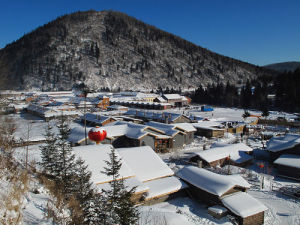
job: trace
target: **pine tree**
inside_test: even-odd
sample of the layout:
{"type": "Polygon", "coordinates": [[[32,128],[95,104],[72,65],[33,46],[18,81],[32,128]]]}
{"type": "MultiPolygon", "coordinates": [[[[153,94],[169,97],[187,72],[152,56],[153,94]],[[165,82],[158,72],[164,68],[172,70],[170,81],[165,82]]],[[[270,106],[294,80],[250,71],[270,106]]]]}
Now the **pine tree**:
{"type": "Polygon", "coordinates": [[[56,177],[56,181],[61,185],[62,191],[66,198],[70,197],[73,192],[73,181],[75,174],[74,170],[75,166],[75,156],[72,152],[72,148],[70,144],[67,140],[70,130],[66,120],[62,115],[60,119],[60,123],[58,124],[59,132],[58,139],[56,143],[57,153],[58,158],[57,158],[55,171],[54,172],[54,176],[56,177]]]}
{"type": "Polygon", "coordinates": [[[48,123],[46,128],[45,133],[46,140],[45,145],[40,146],[42,160],[41,165],[45,174],[52,176],[54,176],[55,168],[58,155],[57,154],[56,141],[56,137],[52,130],[53,129],[50,123],[48,123]]]}
{"type": "Polygon", "coordinates": [[[81,224],[88,225],[101,225],[108,224],[108,220],[106,212],[105,201],[104,197],[100,194],[94,192],[91,198],[87,200],[82,204],[83,214],[83,223],[81,224]]]}
{"type": "Polygon", "coordinates": [[[244,114],[241,116],[245,119],[248,117],[250,117],[250,115],[249,111],[245,110],[244,109],[244,114]]]}
{"type": "Polygon", "coordinates": [[[102,219],[103,221],[104,214],[101,212],[103,204],[99,199],[101,198],[95,191],[92,186],[91,177],[91,172],[87,170],[87,166],[85,165],[83,160],[80,158],[76,160],[75,167],[74,188],[73,186],[74,195],[79,203],[81,210],[82,208],[83,219],[82,224],[101,224],[102,219]]]}
{"type": "Polygon", "coordinates": [[[106,203],[106,207],[105,211],[107,215],[108,220],[105,222],[108,224],[117,224],[128,225],[137,223],[139,214],[136,208],[131,200],[131,198],[135,190],[135,187],[128,191],[124,183],[123,179],[120,179],[120,174],[119,172],[122,166],[121,159],[118,159],[114,149],[112,148],[111,152],[109,155],[110,159],[109,161],[105,161],[107,165],[104,169],[103,173],[108,176],[112,176],[112,181],[110,183],[110,190],[102,190],[102,194],[104,198],[106,203]]]}
{"type": "Polygon", "coordinates": [[[262,116],[265,117],[265,118],[269,116],[269,112],[267,107],[264,107],[262,111],[262,116]]]}

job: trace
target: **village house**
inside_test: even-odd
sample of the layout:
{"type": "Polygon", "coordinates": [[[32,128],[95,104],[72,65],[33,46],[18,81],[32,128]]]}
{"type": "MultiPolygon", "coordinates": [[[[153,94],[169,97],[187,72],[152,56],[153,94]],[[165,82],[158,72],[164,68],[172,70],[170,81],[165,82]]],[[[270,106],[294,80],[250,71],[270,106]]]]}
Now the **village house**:
{"type": "Polygon", "coordinates": [[[270,157],[272,161],[274,161],[282,155],[285,154],[291,154],[300,155],[300,135],[298,134],[288,134],[290,133],[286,134],[287,135],[276,137],[272,137],[267,143],[267,145],[266,150],[270,153],[270,157]]]}
{"type": "Polygon", "coordinates": [[[79,113],[73,109],[73,107],[68,105],[60,106],[45,106],[37,104],[32,103],[27,106],[26,111],[31,114],[38,116],[42,118],[46,121],[51,121],[49,120],[54,119],[62,116],[66,117],[70,117],[74,118],[78,116],[79,113]]]}
{"type": "Polygon", "coordinates": [[[251,187],[248,182],[238,175],[223,175],[214,173],[204,169],[191,166],[186,166],[175,174],[190,186],[187,190],[193,198],[205,203],[210,206],[220,205],[227,208],[238,220],[238,224],[251,225],[264,224],[264,213],[268,208],[250,195],[245,192],[251,187]]]}
{"type": "MultiPolygon", "coordinates": [[[[135,203],[139,204],[160,199],[164,200],[175,195],[178,192],[186,188],[187,186],[184,182],[175,177],[173,172],[149,146],[143,146],[145,147],[131,148],[126,148],[116,149],[115,153],[118,159],[121,160],[122,165],[119,172],[120,174],[120,178],[124,180],[124,183],[128,190],[136,186],[135,192],[132,199],[135,203]]],[[[107,176],[101,172],[107,166],[105,161],[109,161],[109,154],[114,146],[102,144],[100,145],[77,146],[73,148],[76,157],[81,157],[85,162],[88,168],[91,172],[91,179],[99,192],[110,189],[109,181],[112,181],[112,177],[107,176]]]]}
{"type": "MultiPolygon", "coordinates": [[[[178,94],[163,94],[161,97],[167,101],[167,103],[171,104],[174,107],[182,107],[188,105],[189,101],[187,98],[178,94]]],[[[159,100],[158,98],[157,100],[159,100]]]]}
{"type": "Polygon", "coordinates": [[[253,150],[253,149],[246,145],[242,143],[239,143],[235,144],[224,144],[223,146],[215,147],[210,149],[197,152],[194,152],[195,155],[189,159],[191,162],[195,162],[203,167],[214,167],[219,166],[223,167],[225,165],[233,165],[241,167],[243,167],[247,166],[251,164],[253,160],[253,156],[249,155],[253,150]]]}
{"type": "Polygon", "coordinates": [[[218,138],[224,137],[225,132],[225,128],[224,127],[221,123],[212,121],[200,121],[197,123],[192,123],[196,130],[196,135],[201,136],[203,136],[207,138],[220,137],[218,138]]]}
{"type": "Polygon", "coordinates": [[[86,115],[81,117],[81,121],[83,124],[85,119],[86,121],[86,123],[91,126],[103,126],[113,122],[117,121],[117,119],[113,117],[104,116],[99,113],[86,113],[86,115]]]}
{"type": "Polygon", "coordinates": [[[232,121],[224,121],[223,123],[222,121],[222,126],[223,124],[226,129],[226,132],[235,134],[238,133],[239,133],[239,134],[244,132],[245,126],[246,124],[244,122],[232,121]]]}
{"type": "Polygon", "coordinates": [[[152,111],[140,110],[135,110],[131,109],[126,112],[125,115],[140,119],[144,120],[145,122],[154,121],[168,124],[173,123],[191,123],[192,121],[190,118],[182,114],[176,113],[165,112],[157,113],[152,111]]]}
{"type": "Polygon", "coordinates": [[[148,126],[153,127],[164,132],[166,134],[172,137],[172,141],[173,145],[171,148],[179,148],[183,146],[192,143],[194,140],[194,134],[196,130],[190,123],[181,123],[167,124],[155,122],[149,122],[145,124],[148,126]]]}
{"type": "Polygon", "coordinates": [[[294,179],[300,181],[300,155],[286,154],[284,154],[282,155],[274,161],[274,164],[278,171],[278,176],[285,177],[290,179],[294,179]]]}

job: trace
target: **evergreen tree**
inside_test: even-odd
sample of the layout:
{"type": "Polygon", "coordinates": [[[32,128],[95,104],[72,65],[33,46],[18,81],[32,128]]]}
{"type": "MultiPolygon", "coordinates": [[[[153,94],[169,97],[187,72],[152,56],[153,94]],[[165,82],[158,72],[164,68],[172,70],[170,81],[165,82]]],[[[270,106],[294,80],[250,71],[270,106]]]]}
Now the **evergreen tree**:
{"type": "Polygon", "coordinates": [[[94,192],[92,196],[92,197],[85,201],[82,205],[84,218],[82,224],[87,225],[101,225],[108,224],[108,219],[106,213],[105,200],[102,195],[95,192],[94,192]]]}
{"type": "Polygon", "coordinates": [[[74,185],[73,190],[73,194],[78,202],[80,207],[82,211],[82,219],[81,224],[92,225],[103,224],[104,214],[102,210],[104,206],[103,205],[102,196],[96,193],[92,186],[91,177],[91,172],[87,170],[87,167],[84,162],[81,158],[76,160],[75,167],[74,185]]]}
{"type": "Polygon", "coordinates": [[[46,175],[54,176],[55,174],[57,158],[58,157],[56,145],[56,137],[52,130],[53,128],[50,123],[48,123],[45,131],[45,135],[44,135],[46,138],[45,145],[40,146],[42,162],[41,163],[44,173],[48,174],[46,175]]]}
{"type": "Polygon", "coordinates": [[[262,116],[264,117],[268,117],[269,116],[269,112],[267,108],[268,107],[264,107],[262,111],[262,116]]]}
{"type": "Polygon", "coordinates": [[[102,190],[104,199],[106,203],[105,211],[107,215],[108,220],[105,222],[108,224],[116,224],[129,225],[137,223],[139,214],[136,208],[131,200],[131,198],[135,190],[135,187],[128,191],[124,183],[123,179],[120,179],[120,174],[119,172],[122,165],[121,160],[122,159],[118,159],[114,149],[112,148],[111,152],[109,155],[110,159],[109,161],[105,161],[107,165],[102,172],[106,175],[112,177],[112,181],[110,183],[110,190],[102,190]]]}
{"type": "Polygon", "coordinates": [[[73,185],[73,181],[75,174],[74,167],[75,169],[75,156],[72,151],[72,148],[70,144],[67,140],[70,130],[66,120],[63,116],[63,114],[60,118],[59,125],[58,124],[59,132],[58,139],[56,143],[57,153],[58,156],[55,169],[54,174],[59,185],[61,185],[62,191],[66,198],[70,197],[72,195],[74,187],[73,185]]]}
{"type": "Polygon", "coordinates": [[[250,115],[249,111],[245,110],[244,109],[244,114],[242,116],[244,119],[248,117],[250,117],[250,115]]]}

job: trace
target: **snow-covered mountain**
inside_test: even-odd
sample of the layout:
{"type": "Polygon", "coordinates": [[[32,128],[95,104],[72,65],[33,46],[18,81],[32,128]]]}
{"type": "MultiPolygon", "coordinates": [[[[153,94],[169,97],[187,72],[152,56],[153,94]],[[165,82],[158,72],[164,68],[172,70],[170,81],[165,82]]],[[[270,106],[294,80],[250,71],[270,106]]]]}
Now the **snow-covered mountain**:
{"type": "Polygon", "coordinates": [[[108,87],[112,89],[155,89],[159,87],[187,88],[196,87],[201,84],[221,82],[242,83],[257,76],[270,73],[267,69],[256,66],[214,53],[169,33],[165,32],[122,13],[109,11],[86,11],[63,16],[35,30],[0,50],[0,77],[4,78],[6,88],[14,89],[61,90],[69,90],[77,82],[82,82],[95,89],[102,87],[108,87]]]}

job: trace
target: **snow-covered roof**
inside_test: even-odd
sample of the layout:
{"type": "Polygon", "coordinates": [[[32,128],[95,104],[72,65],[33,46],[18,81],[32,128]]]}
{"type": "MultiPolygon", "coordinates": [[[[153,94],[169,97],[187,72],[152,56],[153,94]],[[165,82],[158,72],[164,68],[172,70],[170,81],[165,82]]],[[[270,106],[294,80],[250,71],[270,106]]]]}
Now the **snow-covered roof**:
{"type": "Polygon", "coordinates": [[[182,181],[177,178],[178,177],[170,176],[172,177],[167,177],[159,179],[146,182],[144,184],[148,186],[150,189],[146,198],[146,200],[149,200],[158,197],[173,193],[178,191],[187,187],[187,185],[182,181]]]}
{"type": "Polygon", "coordinates": [[[105,128],[107,132],[107,137],[111,137],[110,138],[114,137],[118,137],[126,134],[127,127],[128,126],[124,124],[122,125],[112,125],[112,126],[109,124],[103,127],[104,128],[105,128]]]}
{"type": "MultiPolygon", "coordinates": [[[[72,128],[70,131],[70,133],[68,137],[68,141],[72,143],[79,143],[85,140],[85,130],[83,126],[79,126],[72,128]]],[[[87,127],[87,133],[88,133],[91,127],[87,127]]]]}
{"type": "Polygon", "coordinates": [[[227,209],[219,205],[214,205],[216,206],[212,206],[208,208],[208,210],[213,212],[217,214],[221,214],[228,211],[227,209]]]}
{"type": "MultiPolygon", "coordinates": [[[[169,112],[157,113],[150,111],[140,110],[136,110],[130,109],[132,110],[129,110],[124,114],[129,115],[136,116],[144,118],[147,118],[153,120],[164,120],[168,119],[169,122],[171,122],[175,120],[181,116],[185,116],[184,115],[177,113],[169,112]]],[[[151,103],[153,104],[155,105],[155,103],[151,103]]],[[[151,104],[150,103],[146,103],[149,104],[151,104]]]]}
{"type": "Polygon", "coordinates": [[[121,148],[116,149],[121,156],[132,169],[140,180],[144,182],[146,181],[155,179],[168,176],[172,176],[174,174],[172,170],[165,164],[159,156],[155,153],[151,147],[147,146],[141,146],[143,147],[121,148]]]}
{"type": "Polygon", "coordinates": [[[227,196],[222,199],[222,202],[224,205],[226,207],[232,212],[237,215],[243,218],[245,218],[267,210],[268,208],[259,201],[248,194],[244,192],[239,192],[234,194],[227,197],[227,196]]]}
{"type": "Polygon", "coordinates": [[[299,144],[300,144],[300,135],[296,134],[286,134],[285,136],[277,137],[272,137],[267,144],[267,150],[272,152],[276,152],[292,148],[299,144]]]}
{"type": "MultiPolygon", "coordinates": [[[[102,145],[89,145],[83,146],[73,147],[73,151],[76,157],[81,157],[85,162],[92,174],[91,177],[91,181],[97,184],[108,182],[112,180],[112,177],[101,173],[101,171],[104,171],[104,167],[108,167],[105,161],[109,161],[109,154],[111,153],[111,149],[114,148],[110,145],[104,145],[100,144],[102,145]]],[[[122,166],[121,167],[119,173],[120,173],[120,177],[124,179],[135,176],[135,173],[133,171],[127,164],[120,156],[117,151],[115,151],[117,158],[117,159],[121,159],[122,166]]]]}
{"type": "Polygon", "coordinates": [[[223,175],[214,173],[204,169],[192,166],[187,166],[177,172],[176,175],[186,182],[191,184],[214,195],[221,196],[231,189],[237,186],[246,188],[250,188],[250,184],[240,176],[238,175],[223,175]]]}
{"type": "Polygon", "coordinates": [[[110,105],[112,106],[108,106],[107,108],[117,110],[123,109],[127,109],[129,108],[124,106],[118,105],[110,105]]]}
{"type": "MultiPolygon", "coordinates": [[[[99,114],[95,113],[86,113],[86,120],[90,122],[92,122],[96,124],[100,125],[104,122],[110,119],[111,117],[101,115],[98,113],[99,114]]],[[[81,118],[83,121],[84,117],[84,116],[82,116],[81,118]]]]}
{"type": "Polygon", "coordinates": [[[160,96],[158,98],[157,96],[157,100],[162,103],[166,103],[168,101],[166,100],[160,96]]]}
{"type": "Polygon", "coordinates": [[[174,128],[178,128],[187,132],[195,132],[197,131],[191,123],[174,123],[176,124],[172,124],[176,127],[174,128]]]}
{"type": "Polygon", "coordinates": [[[288,154],[284,154],[279,157],[279,158],[274,161],[274,164],[282,165],[285,166],[292,167],[300,169],[300,156],[298,155],[288,154]]]}
{"type": "Polygon", "coordinates": [[[253,150],[252,148],[248,146],[243,143],[238,143],[236,144],[230,144],[219,147],[212,148],[207,150],[196,152],[194,153],[197,155],[202,159],[209,163],[214,161],[222,159],[228,157],[230,157],[230,159],[236,160],[243,156],[244,155],[240,155],[240,152],[248,152],[253,150]]]}
{"type": "Polygon", "coordinates": [[[169,100],[178,100],[176,99],[180,100],[183,99],[181,98],[183,97],[178,94],[165,94],[162,96],[169,100]]]}
{"type": "Polygon", "coordinates": [[[200,121],[197,123],[192,123],[192,125],[196,128],[212,129],[219,129],[216,127],[223,127],[223,126],[220,122],[212,121],[200,121]]]}
{"type": "Polygon", "coordinates": [[[234,154],[230,156],[230,160],[236,163],[241,163],[245,162],[249,160],[252,160],[253,158],[252,156],[242,151],[239,151],[238,154],[234,154]]]}
{"type": "MultiPolygon", "coordinates": [[[[138,139],[146,135],[150,134],[155,136],[159,138],[170,138],[166,135],[169,135],[169,133],[164,136],[165,132],[147,125],[143,125],[124,121],[115,121],[117,122],[113,122],[108,125],[104,126],[107,131],[107,136],[110,137],[120,136],[124,135],[129,138],[138,139]],[[155,133],[151,132],[151,128],[158,132],[155,133]],[[161,134],[156,133],[161,131],[161,134]]],[[[176,133],[179,131],[175,131],[171,130],[172,133],[176,133]]]]}
{"type": "MultiPolygon", "coordinates": [[[[137,177],[131,177],[129,178],[124,180],[124,185],[126,186],[126,190],[128,190],[128,191],[135,187],[136,187],[135,192],[135,193],[139,193],[149,191],[149,187],[145,184],[140,181],[137,177]]],[[[109,182],[105,182],[107,183],[104,183],[96,185],[96,187],[101,193],[102,189],[107,191],[111,189],[109,182]]]]}
{"type": "Polygon", "coordinates": [[[146,123],[146,125],[154,128],[164,132],[167,135],[172,136],[176,135],[179,131],[174,129],[176,127],[172,124],[167,124],[156,122],[151,121],[151,122],[146,123]]]}

